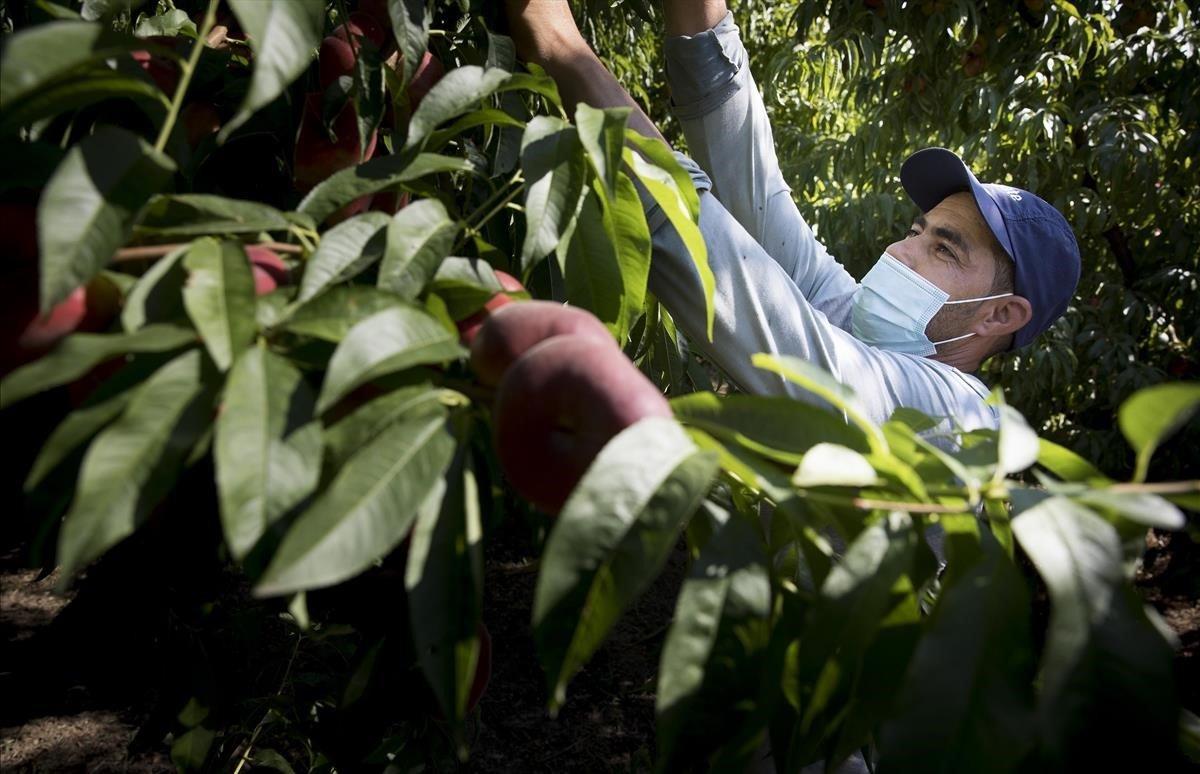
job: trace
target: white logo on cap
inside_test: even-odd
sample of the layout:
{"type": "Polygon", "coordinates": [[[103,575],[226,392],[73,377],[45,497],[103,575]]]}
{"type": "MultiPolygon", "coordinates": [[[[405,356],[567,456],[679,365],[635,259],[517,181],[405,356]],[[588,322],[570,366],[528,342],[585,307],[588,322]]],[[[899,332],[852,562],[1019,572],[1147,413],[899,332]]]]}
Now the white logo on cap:
{"type": "Polygon", "coordinates": [[[1022,201],[1021,195],[1014,189],[1009,189],[1008,194],[1009,198],[1014,201],[1022,201]]]}

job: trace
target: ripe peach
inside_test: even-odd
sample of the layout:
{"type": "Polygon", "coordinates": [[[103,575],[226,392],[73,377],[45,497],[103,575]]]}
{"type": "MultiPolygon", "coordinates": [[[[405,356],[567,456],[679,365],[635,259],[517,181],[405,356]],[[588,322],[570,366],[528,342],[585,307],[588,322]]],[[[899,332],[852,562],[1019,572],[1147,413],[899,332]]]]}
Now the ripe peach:
{"type": "MultiPolygon", "coordinates": [[[[469,347],[490,314],[512,301],[511,297],[503,292],[499,292],[487,301],[482,309],[456,323],[462,342],[469,347]]],[[[515,277],[497,269],[494,273],[504,291],[524,291],[524,286],[515,277]]]]}
{"type": "Polygon", "coordinates": [[[330,35],[324,38],[319,49],[318,60],[320,89],[323,92],[342,76],[351,76],[354,71],[356,58],[354,49],[346,39],[330,35]]]}
{"type": "Polygon", "coordinates": [[[415,111],[428,92],[445,74],[445,69],[440,60],[430,52],[426,51],[416,69],[410,82],[408,89],[410,108],[415,111]]]}
{"type": "Polygon", "coordinates": [[[377,48],[382,48],[386,39],[386,31],[373,15],[359,11],[351,14],[348,21],[335,29],[333,36],[350,43],[352,37],[368,40],[377,48]]]}
{"type": "Polygon", "coordinates": [[[264,295],[271,292],[280,286],[289,284],[290,271],[280,256],[270,249],[257,245],[250,245],[245,247],[245,251],[251,264],[255,282],[256,295],[264,295]]]}
{"type": "Polygon", "coordinates": [[[617,348],[614,339],[601,322],[587,311],[548,301],[530,301],[505,305],[491,314],[471,342],[470,364],[479,381],[488,386],[497,386],[508,368],[531,347],[549,338],[566,334],[574,334],[617,348]]]}
{"type": "MultiPolygon", "coordinates": [[[[500,465],[514,490],[537,508],[556,515],[594,458],[613,436],[644,417],[672,417],[671,409],[660,391],[641,373],[609,339],[606,343],[583,335],[559,335],[543,341],[524,353],[505,373],[497,392],[494,413],[494,443],[500,465]]],[[[507,308],[516,309],[529,304],[516,304],[507,308]]]]}

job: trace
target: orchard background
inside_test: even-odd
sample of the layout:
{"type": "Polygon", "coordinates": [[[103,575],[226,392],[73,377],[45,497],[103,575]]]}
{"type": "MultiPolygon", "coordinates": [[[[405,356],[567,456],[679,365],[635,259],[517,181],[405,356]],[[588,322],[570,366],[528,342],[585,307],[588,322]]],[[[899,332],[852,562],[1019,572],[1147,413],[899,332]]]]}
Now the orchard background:
{"type": "MultiPolygon", "coordinates": [[[[0,207],[5,298],[0,408],[5,437],[3,756],[5,766],[213,770],[742,769],[769,745],[781,771],[862,751],[885,770],[1165,770],[1200,755],[1196,594],[1200,293],[1200,84],[1195,15],[1185,2],[822,2],[733,4],[796,199],[830,250],[860,275],[913,216],[896,178],[900,159],[928,144],[956,149],[982,179],[1027,186],[1062,209],[1079,235],[1085,268],[1075,305],[1033,348],[986,364],[1004,419],[999,433],[966,433],[953,453],[929,440],[930,419],[905,411],[879,427],[859,417],[851,391],[800,361],[759,361],[807,390],[811,403],[730,394],[719,373],[694,355],[646,288],[650,244],[633,180],[654,196],[704,267],[692,190],[668,154],[626,133],[622,111],[581,110],[570,125],[551,80],[516,63],[496,3],[441,0],[0,0],[0,207]],[[562,505],[509,483],[512,461],[492,439],[506,417],[466,346],[502,290],[588,309],[674,412],[617,429],[562,505]],[[946,533],[946,571],[919,536],[934,523],[946,533]]],[[[653,2],[576,3],[584,34],[674,143],[653,2]]],[[[551,465],[535,438],[517,437],[518,456],[551,465]]]]}

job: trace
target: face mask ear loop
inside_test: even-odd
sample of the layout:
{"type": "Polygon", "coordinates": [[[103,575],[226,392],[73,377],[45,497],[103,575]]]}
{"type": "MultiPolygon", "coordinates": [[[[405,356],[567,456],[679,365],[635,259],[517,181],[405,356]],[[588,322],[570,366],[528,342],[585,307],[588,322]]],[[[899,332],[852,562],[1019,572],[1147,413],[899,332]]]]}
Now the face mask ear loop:
{"type": "Polygon", "coordinates": [[[1015,295],[1014,293],[1010,292],[1009,293],[1005,293],[983,297],[957,300],[948,300],[942,303],[944,305],[948,305],[979,302],[1015,295]]]}
{"type": "Polygon", "coordinates": [[[932,343],[935,347],[961,340],[977,335],[974,331],[969,333],[956,337],[932,343]]]}

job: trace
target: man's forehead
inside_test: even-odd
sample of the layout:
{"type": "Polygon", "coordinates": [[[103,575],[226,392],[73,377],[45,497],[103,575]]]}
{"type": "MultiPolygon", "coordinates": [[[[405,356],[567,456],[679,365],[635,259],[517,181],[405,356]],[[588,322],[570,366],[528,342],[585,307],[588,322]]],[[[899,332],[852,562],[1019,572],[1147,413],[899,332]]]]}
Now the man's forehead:
{"type": "Polygon", "coordinates": [[[971,194],[966,192],[959,192],[949,196],[924,215],[925,221],[934,226],[940,226],[957,231],[970,242],[988,246],[994,238],[971,194]]]}

